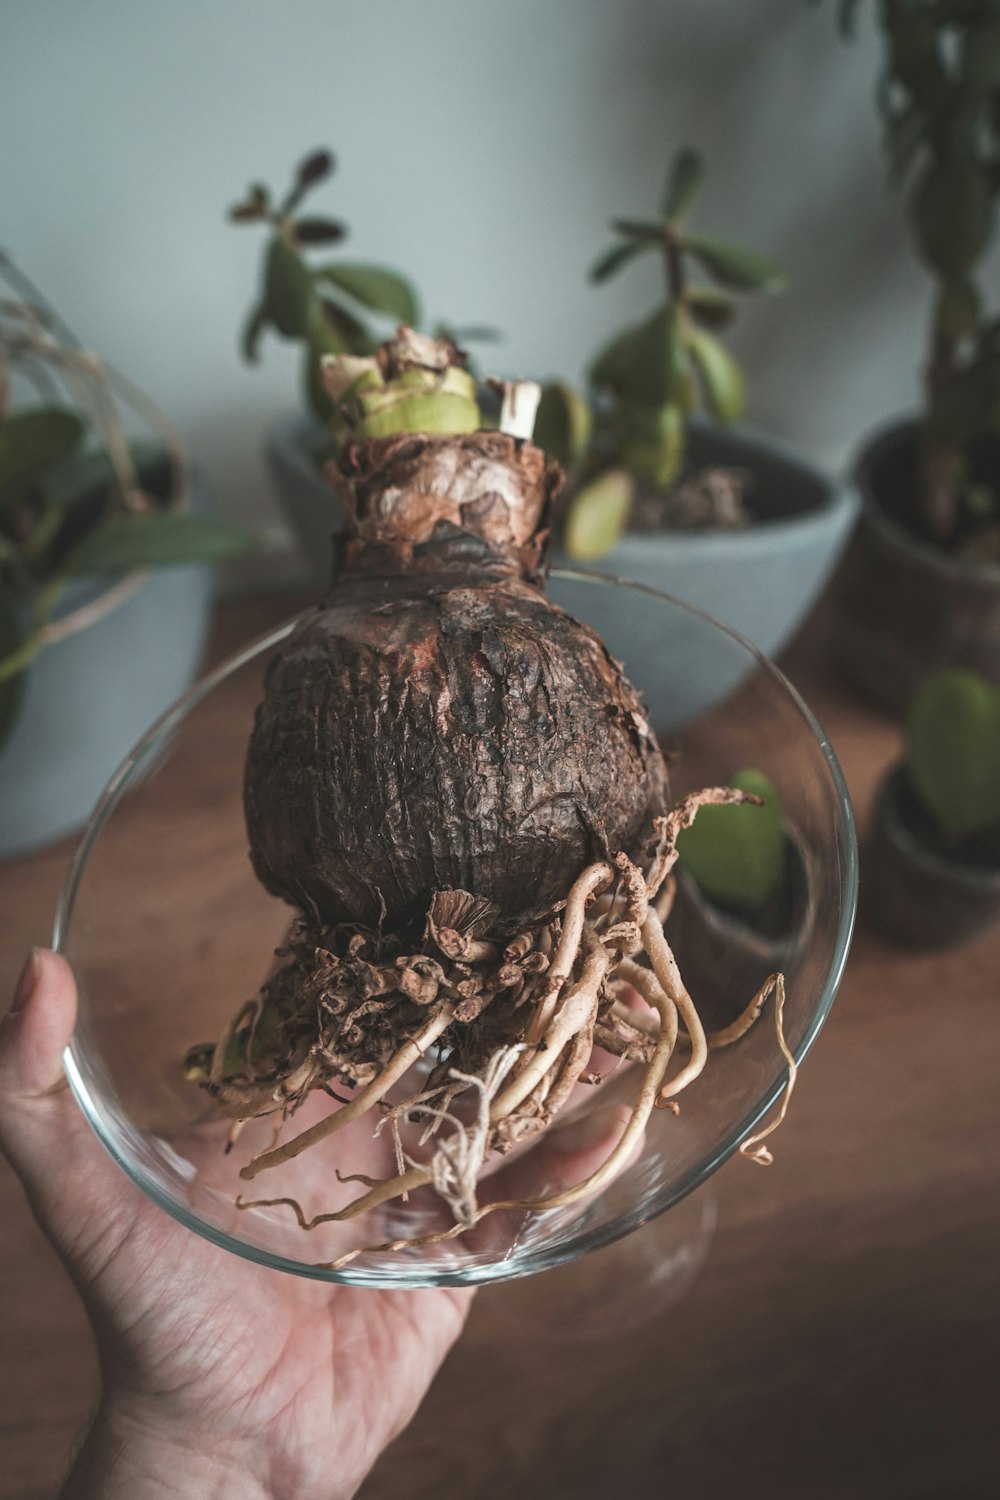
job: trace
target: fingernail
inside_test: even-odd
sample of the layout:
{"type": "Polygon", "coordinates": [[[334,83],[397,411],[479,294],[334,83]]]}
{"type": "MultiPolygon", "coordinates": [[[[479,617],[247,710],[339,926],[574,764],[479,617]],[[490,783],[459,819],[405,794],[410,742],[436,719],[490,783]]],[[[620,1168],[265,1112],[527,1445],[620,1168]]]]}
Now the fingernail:
{"type": "Polygon", "coordinates": [[[17,984],[13,1000],[9,1009],[9,1015],[16,1015],[24,1009],[34,992],[39,975],[40,967],[40,950],[34,947],[29,954],[17,984]]]}

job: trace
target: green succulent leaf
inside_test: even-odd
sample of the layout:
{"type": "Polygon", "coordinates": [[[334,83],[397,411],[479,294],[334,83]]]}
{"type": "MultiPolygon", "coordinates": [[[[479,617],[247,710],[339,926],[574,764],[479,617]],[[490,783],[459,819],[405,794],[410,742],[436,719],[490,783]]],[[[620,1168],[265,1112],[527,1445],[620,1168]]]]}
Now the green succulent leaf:
{"type": "Polygon", "coordinates": [[[315,295],[311,273],[295,249],[281,234],[273,236],[268,249],[265,270],[263,305],[268,319],[280,334],[287,338],[298,339],[306,335],[315,307],[315,295]]]}
{"type": "Polygon", "coordinates": [[[153,567],[215,562],[255,550],[258,541],[246,528],[217,518],[184,513],[150,512],[140,515],[116,516],[89,533],[71,552],[63,565],[63,571],[70,576],[119,573],[138,567],[153,567]]]}
{"type": "Polygon", "coordinates": [[[731,423],[739,419],[745,408],[746,391],[743,373],[737,361],[721,342],[710,333],[692,328],[687,330],[686,342],[701,382],[707,404],[713,415],[721,422],[731,423]]]}
{"type": "MultiPolygon", "coordinates": [[[[341,304],[324,297],[321,301],[321,317],[316,321],[325,327],[324,340],[334,340],[330,348],[324,347],[323,352],[364,355],[374,352],[378,342],[364,322],[341,304]]],[[[311,325],[309,338],[313,338],[315,325],[311,325]]]]}
{"type": "Polygon", "coordinates": [[[601,283],[608,279],[624,266],[643,253],[657,247],[651,241],[630,239],[611,247],[596,260],[589,271],[589,279],[595,283],[601,283]]]}
{"type": "Polygon", "coordinates": [[[577,491],[570,500],[565,517],[563,541],[568,555],[574,560],[584,563],[598,560],[613,549],[626,529],[632,503],[634,484],[631,476],[623,470],[615,469],[604,473],[577,491]]]}
{"type": "Polygon", "coordinates": [[[949,340],[958,343],[974,338],[979,325],[981,300],[975,286],[967,278],[959,277],[940,286],[935,313],[935,324],[938,331],[949,340]]]}
{"type": "Polygon", "coordinates": [[[22,498],[26,491],[37,486],[74,454],[83,438],[85,427],[81,418],[69,409],[57,407],[38,407],[16,412],[0,419],[0,504],[22,498]]]}
{"type": "Polygon", "coordinates": [[[316,268],[315,275],[340,289],[364,307],[389,316],[398,322],[411,326],[419,324],[419,309],[415,292],[410,282],[399,274],[377,266],[339,262],[316,268]]]}
{"type": "Polygon", "coordinates": [[[685,295],[685,302],[693,319],[703,327],[715,329],[727,326],[733,321],[737,312],[737,304],[730,296],[714,287],[702,285],[695,285],[687,288],[685,295]]]}
{"type": "Polygon", "coordinates": [[[264,304],[259,304],[251,313],[244,326],[240,342],[242,355],[245,361],[252,364],[259,361],[259,341],[269,322],[267,310],[264,304]]]}
{"type": "Polygon", "coordinates": [[[666,242],[667,228],[661,220],[645,221],[618,219],[613,221],[613,228],[620,234],[647,244],[650,248],[658,246],[662,247],[666,242]]]}
{"type": "Polygon", "coordinates": [[[685,234],[681,240],[682,248],[690,254],[712,278],[722,285],[740,291],[779,291],[784,284],[784,273],[774,261],[756,252],[702,235],[685,234]]]}
{"type": "Polygon", "coordinates": [[[331,244],[342,240],[347,232],[346,227],[339,221],[314,217],[300,219],[291,224],[288,231],[295,245],[331,244]]]}
{"type": "Polygon", "coordinates": [[[676,478],[681,468],[684,455],[686,432],[685,407],[673,401],[657,408],[630,407],[623,425],[621,452],[622,461],[630,473],[661,491],[666,491],[676,478]]]}
{"type": "Polygon", "coordinates": [[[569,383],[555,381],[547,384],[543,389],[534,424],[533,441],[566,468],[572,468],[580,462],[587,451],[592,429],[592,419],[589,405],[584,397],[569,383]]]}
{"type": "Polygon", "coordinates": [[[989,243],[993,225],[993,200],[989,177],[984,167],[973,158],[964,156],[958,159],[943,157],[936,159],[916,185],[910,207],[917,244],[921,254],[930,267],[945,277],[957,279],[967,273],[989,243]]]}
{"type": "Polygon", "coordinates": [[[687,356],[682,335],[680,313],[675,303],[664,303],[646,321],[622,333],[604,349],[591,368],[591,381],[599,388],[607,388],[623,399],[646,408],[660,407],[674,398],[687,367],[687,356]]]}
{"type": "MultiPolygon", "coordinates": [[[[11,591],[5,589],[0,592],[0,667],[20,652],[25,640],[20,613],[15,596],[11,591]]],[[[7,675],[0,675],[0,750],[9,738],[17,719],[23,698],[26,676],[22,669],[7,675]]]]}
{"type": "Polygon", "coordinates": [[[775,786],[762,772],[748,769],[733,775],[728,785],[762,798],[763,805],[744,803],[701,807],[692,826],[682,831],[677,841],[681,864],[709,900],[728,910],[749,915],[759,912],[782,887],[787,863],[787,845],[782,804],[775,786]]]}
{"type": "Polygon", "coordinates": [[[703,167],[701,155],[691,148],[687,147],[679,151],[672,162],[663,196],[662,209],[665,217],[675,222],[681,219],[691,207],[700,186],[703,174],[703,167]]]}
{"type": "Polygon", "coordinates": [[[911,706],[906,731],[906,764],[909,781],[918,799],[946,833],[958,839],[1000,825],[1000,688],[975,672],[955,670],[935,674],[924,683],[911,706]]]}

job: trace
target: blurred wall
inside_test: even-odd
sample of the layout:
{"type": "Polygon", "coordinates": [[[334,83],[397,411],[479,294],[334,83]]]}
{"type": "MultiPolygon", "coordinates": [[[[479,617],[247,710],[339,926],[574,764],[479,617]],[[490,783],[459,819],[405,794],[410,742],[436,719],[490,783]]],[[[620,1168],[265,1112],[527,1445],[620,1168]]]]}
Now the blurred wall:
{"type": "Polygon", "coordinates": [[[655,206],[668,153],[686,141],[704,150],[710,175],[696,214],[701,226],[775,254],[787,267],[791,286],[781,297],[749,301],[734,339],[751,372],[751,419],[792,439],[825,464],[839,464],[871,424],[913,402],[927,290],[903,237],[896,205],[886,191],[872,95],[879,48],[869,30],[847,45],[836,36],[834,0],[394,0],[170,0],[9,0],[0,7],[0,241],[38,281],[82,337],[140,383],[171,413],[211,480],[220,511],[279,528],[259,452],[270,419],[297,399],[295,354],[271,341],[257,370],[240,363],[235,342],[256,278],[260,232],[224,223],[223,210],[256,177],[281,187],[294,161],[320,143],[336,148],[341,168],[313,201],[351,224],[347,254],[390,262],[413,274],[430,316],[497,324],[506,334],[492,361],[508,373],[578,375],[589,351],[622,319],[640,313],[656,294],[657,270],[644,262],[601,290],[584,280],[612,213],[642,214],[655,206]]]}

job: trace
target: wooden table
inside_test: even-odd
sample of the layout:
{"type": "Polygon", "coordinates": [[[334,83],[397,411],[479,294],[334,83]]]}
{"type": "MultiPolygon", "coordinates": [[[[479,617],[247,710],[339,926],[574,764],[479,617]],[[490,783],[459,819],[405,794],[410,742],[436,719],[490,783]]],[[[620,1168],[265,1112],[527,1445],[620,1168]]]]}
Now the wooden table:
{"type": "MultiPolygon", "coordinates": [[[[821,1500],[941,1500],[1000,1493],[1000,930],[964,950],[926,957],[889,949],[862,922],[839,999],[806,1068],[770,1171],[734,1159],[713,1180],[719,1223],[701,1275],[674,1304],[623,1297],[619,1324],[590,1335],[574,1316],[596,1273],[621,1287],[647,1236],[669,1236],[670,1215],[627,1242],[557,1272],[479,1294],[466,1337],[451,1356],[415,1423],[385,1456],[362,1492],[366,1500],[457,1497],[598,1500],[609,1496],[821,1500]]],[[[50,1494],[93,1397],[96,1369],[87,1327],[74,1293],[32,1221],[10,1172],[0,1164],[0,1431],[3,1435],[0,1498],[37,1500],[50,1494]]],[[[850,698],[822,667],[821,623],[814,622],[785,666],[825,724],[840,755],[864,830],[874,784],[898,746],[898,729],[850,698]]],[[[0,869],[0,993],[9,994],[28,943],[46,941],[68,847],[63,845],[0,869]]],[[[272,597],[226,605],[219,611],[212,650],[217,657],[293,610],[297,601],[272,597]]]]}

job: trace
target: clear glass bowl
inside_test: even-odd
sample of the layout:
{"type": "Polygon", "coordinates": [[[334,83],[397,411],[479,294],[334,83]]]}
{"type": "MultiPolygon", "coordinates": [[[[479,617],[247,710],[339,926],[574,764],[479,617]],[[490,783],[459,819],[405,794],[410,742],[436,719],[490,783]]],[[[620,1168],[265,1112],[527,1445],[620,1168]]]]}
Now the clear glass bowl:
{"type": "MultiPolygon", "coordinates": [[[[189,1045],[215,1039],[240,1006],[255,993],[288,926],[290,910],[259,887],[249,864],[241,801],[243,755],[267,660],[294,627],[292,620],[224,663],[160,718],[110,780],[68,870],[54,941],[79,979],[82,1010],[65,1063],[72,1089],[98,1136],[139,1188],[195,1232],[266,1266],[321,1279],[382,1286],[481,1283],[523,1275],[561,1263],[626,1234],[679,1201],[725,1161],[775,1107],[787,1078],[770,1007],[739,1044],[710,1054],[705,1072],[682,1097],[682,1113],[654,1110],[638,1154],[601,1193],[562,1208],[497,1212],[470,1233],[443,1244],[367,1252],[337,1271],[324,1265],[359,1245],[422,1234],[440,1220],[440,1202],[426,1189],[346,1224],[328,1223],[304,1233],[287,1206],[240,1209],[236,1196],[296,1196],[310,1215],[340,1206],[362,1190],[339,1182],[336,1171],[385,1174],[371,1165],[371,1129],[365,1120],[247,1185],[238,1169],[271,1139],[267,1121],[251,1123],[227,1155],[226,1126],[203,1091],[183,1077],[182,1060],[189,1045]]],[[[689,887],[667,929],[693,998],[711,1023],[739,1011],[768,971],[781,967],[787,979],[786,1036],[797,1061],[809,1050],[831,1006],[846,958],[856,901],[857,858],[850,804],[836,758],[813,716],[779,671],[743,639],[706,615],[652,590],[579,573],[560,573],[552,578],[551,596],[598,625],[645,699],[667,755],[676,796],[751,766],[766,773],[779,788],[793,850],[798,890],[783,930],[768,939],[708,908],[689,887]]],[[[624,1066],[582,1098],[513,1169],[539,1183],[554,1181],[553,1160],[565,1171],[582,1117],[630,1101],[639,1080],[635,1066],[624,1066]]],[[[296,1127],[338,1106],[313,1095],[296,1127]]],[[[794,1103],[785,1130],[795,1129],[794,1103]]]]}

